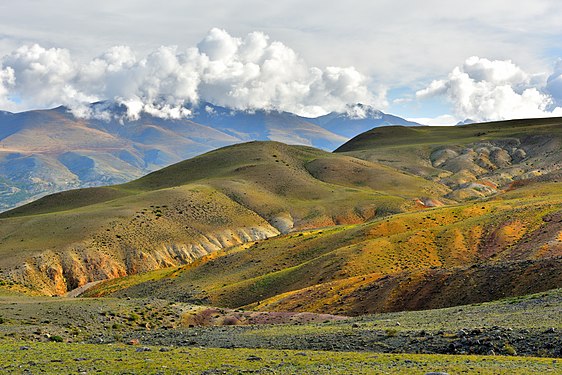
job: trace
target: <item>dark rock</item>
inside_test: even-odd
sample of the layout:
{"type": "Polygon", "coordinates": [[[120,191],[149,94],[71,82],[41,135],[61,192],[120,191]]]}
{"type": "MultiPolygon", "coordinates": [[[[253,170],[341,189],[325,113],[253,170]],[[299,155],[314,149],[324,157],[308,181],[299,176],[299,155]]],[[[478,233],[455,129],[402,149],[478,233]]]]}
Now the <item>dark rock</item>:
{"type": "Polygon", "coordinates": [[[251,355],[245,360],[250,361],[261,361],[262,359],[263,358],[254,355],[251,355]]]}

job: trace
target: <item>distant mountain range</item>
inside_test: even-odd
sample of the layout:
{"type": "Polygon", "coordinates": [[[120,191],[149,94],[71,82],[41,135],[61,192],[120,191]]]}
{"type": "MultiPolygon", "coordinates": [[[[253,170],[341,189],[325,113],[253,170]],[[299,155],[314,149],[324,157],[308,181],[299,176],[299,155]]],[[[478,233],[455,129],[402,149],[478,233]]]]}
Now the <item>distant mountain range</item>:
{"type": "Polygon", "coordinates": [[[240,111],[204,103],[193,109],[193,116],[188,119],[175,120],[163,119],[144,114],[136,121],[123,121],[127,109],[123,106],[109,101],[91,104],[92,110],[110,111],[112,120],[86,119],[75,118],[66,107],[17,113],[0,112],[0,211],[8,209],[50,193],[69,189],[122,183],[171,164],[223,146],[253,140],[273,140],[291,144],[312,146],[326,150],[333,150],[353,136],[375,127],[390,125],[420,125],[361,104],[350,106],[344,113],[332,113],[316,118],[307,118],[285,112],[257,110],[253,111],[240,111]]]}

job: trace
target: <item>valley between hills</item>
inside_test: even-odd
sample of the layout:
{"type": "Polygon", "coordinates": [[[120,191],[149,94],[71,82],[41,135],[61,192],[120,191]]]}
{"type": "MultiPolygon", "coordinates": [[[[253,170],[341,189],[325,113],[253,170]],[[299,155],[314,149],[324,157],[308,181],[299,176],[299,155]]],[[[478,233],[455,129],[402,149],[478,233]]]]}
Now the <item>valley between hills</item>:
{"type": "Polygon", "coordinates": [[[130,368],[171,374],[182,368],[178,358],[189,357],[198,373],[315,373],[372,373],[438,371],[501,374],[560,373],[561,340],[562,235],[562,118],[547,118],[445,127],[385,126],[362,133],[331,152],[271,141],[236,143],[175,164],[127,183],[59,192],[0,214],[0,346],[14,357],[1,366],[10,372],[34,355],[35,370],[53,371],[66,365],[87,371],[109,371],[117,350],[131,353],[130,368]],[[212,364],[194,359],[220,356],[224,363],[212,364]]]}

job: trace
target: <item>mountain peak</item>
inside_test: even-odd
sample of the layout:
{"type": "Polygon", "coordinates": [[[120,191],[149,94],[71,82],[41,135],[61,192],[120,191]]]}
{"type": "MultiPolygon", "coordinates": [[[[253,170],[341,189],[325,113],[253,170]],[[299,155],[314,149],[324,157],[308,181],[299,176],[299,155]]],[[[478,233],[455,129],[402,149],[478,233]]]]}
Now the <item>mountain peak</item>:
{"type": "Polygon", "coordinates": [[[368,119],[380,119],[384,116],[383,112],[369,105],[364,104],[360,103],[352,104],[352,105],[348,104],[344,113],[343,114],[349,119],[355,120],[368,119]]]}
{"type": "Polygon", "coordinates": [[[472,124],[477,122],[469,118],[464,119],[466,120],[460,121],[455,125],[458,126],[467,125],[472,124]]]}

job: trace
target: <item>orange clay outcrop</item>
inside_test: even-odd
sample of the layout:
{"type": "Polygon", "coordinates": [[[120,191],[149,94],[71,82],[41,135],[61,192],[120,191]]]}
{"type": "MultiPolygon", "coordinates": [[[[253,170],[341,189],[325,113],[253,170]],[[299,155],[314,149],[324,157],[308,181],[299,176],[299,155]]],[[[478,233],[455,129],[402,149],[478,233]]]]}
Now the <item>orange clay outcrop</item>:
{"type": "Polygon", "coordinates": [[[170,267],[188,264],[201,257],[224,248],[248,242],[265,239],[280,234],[275,228],[270,226],[241,228],[200,235],[199,239],[183,243],[171,242],[153,243],[141,249],[134,247],[126,238],[126,233],[121,237],[122,241],[107,243],[102,251],[92,242],[75,244],[60,252],[46,251],[30,258],[22,265],[8,272],[10,279],[17,283],[24,285],[48,295],[64,295],[69,291],[91,282],[119,277],[170,267]]]}

